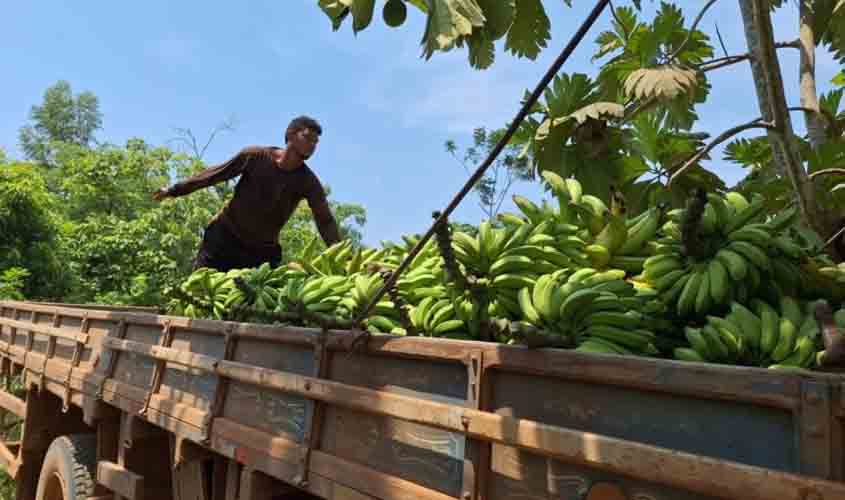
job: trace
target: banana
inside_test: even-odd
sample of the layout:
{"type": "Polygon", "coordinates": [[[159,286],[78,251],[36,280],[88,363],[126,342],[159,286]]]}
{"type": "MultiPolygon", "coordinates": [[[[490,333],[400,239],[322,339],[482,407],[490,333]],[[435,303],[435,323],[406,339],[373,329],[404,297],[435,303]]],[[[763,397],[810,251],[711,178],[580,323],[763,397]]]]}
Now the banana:
{"type": "Polygon", "coordinates": [[[673,353],[675,359],[682,361],[695,362],[706,362],[707,360],[699,354],[696,350],[682,347],[674,348],[673,353]]]}
{"type": "Polygon", "coordinates": [[[717,230],[721,230],[723,228],[729,223],[731,216],[730,211],[726,205],[725,199],[713,193],[708,193],[707,196],[708,202],[708,206],[712,207],[716,217],[716,222],[717,230]]]}
{"type": "Polygon", "coordinates": [[[513,195],[512,200],[517,207],[533,224],[537,224],[542,221],[544,217],[540,208],[530,200],[520,195],[513,195]]]}
{"type": "Polygon", "coordinates": [[[747,340],[749,346],[756,350],[761,346],[762,319],[747,308],[738,302],[733,302],[730,307],[731,313],[736,320],[735,322],[739,328],[743,338],[747,340]]]}
{"type": "Polygon", "coordinates": [[[618,215],[608,215],[606,224],[600,233],[595,237],[595,243],[606,247],[611,254],[615,254],[626,241],[628,234],[627,230],[625,226],[623,217],[618,215]]]}
{"type": "Polygon", "coordinates": [[[701,334],[706,341],[709,349],[714,356],[713,361],[732,361],[732,350],[725,342],[724,337],[720,334],[718,330],[710,325],[704,325],[701,329],[701,334]]]}
{"type": "Polygon", "coordinates": [[[611,253],[607,246],[600,244],[593,244],[585,246],[584,250],[591,262],[593,267],[599,269],[605,268],[611,260],[611,253]]]}
{"type": "Polygon", "coordinates": [[[695,306],[699,288],[705,274],[698,269],[694,269],[689,279],[686,283],[678,299],[677,308],[676,308],[678,316],[683,317],[687,317],[695,311],[695,306]]]}
{"type": "Polygon", "coordinates": [[[592,287],[613,281],[620,281],[624,279],[626,274],[625,271],[616,269],[609,270],[593,274],[580,281],[584,285],[588,287],[592,287]]]}
{"type": "Polygon", "coordinates": [[[765,251],[771,246],[773,245],[773,239],[767,228],[764,224],[753,224],[741,228],[735,231],[728,236],[728,241],[744,241],[756,246],[765,251]]]}
{"type": "Polygon", "coordinates": [[[745,211],[749,206],[749,201],[741,194],[737,192],[727,192],[724,197],[727,204],[732,208],[734,213],[738,214],[745,211]]]}
{"type": "Polygon", "coordinates": [[[728,244],[727,248],[741,255],[759,269],[767,272],[771,270],[771,266],[768,255],[758,247],[746,241],[733,241],[728,244]]]}
{"type": "Polygon", "coordinates": [[[643,256],[620,256],[622,255],[612,257],[609,263],[610,267],[623,270],[630,274],[638,274],[644,271],[644,264],[647,258],[643,256]]]}
{"type": "Polygon", "coordinates": [[[533,285],[536,278],[533,277],[533,275],[505,273],[497,276],[493,279],[491,284],[495,287],[501,288],[520,289],[520,288],[533,285]]]}
{"type": "Polygon", "coordinates": [[[754,196],[748,207],[740,212],[735,214],[725,229],[725,233],[729,236],[734,231],[748,224],[757,217],[761,216],[765,209],[764,200],[761,196],[754,196]]]}
{"type": "Polygon", "coordinates": [[[703,215],[701,219],[701,230],[704,235],[714,235],[719,227],[719,223],[714,206],[708,203],[705,207],[703,215]]]}
{"type": "Polygon", "coordinates": [[[786,296],[781,299],[780,306],[782,316],[789,319],[793,325],[797,328],[802,324],[803,312],[802,314],[801,308],[797,301],[791,297],[786,296]]]}
{"type": "Polygon", "coordinates": [[[715,360],[718,356],[714,353],[706,339],[699,328],[687,327],[684,329],[685,337],[694,350],[703,358],[707,360],[715,360]]]}
{"type": "Polygon", "coordinates": [[[667,273],[684,268],[684,262],[672,253],[650,257],[644,262],[644,277],[651,282],[655,282],[667,273]]]}
{"type": "Polygon", "coordinates": [[[526,225],[526,221],[521,217],[515,214],[507,212],[501,212],[497,214],[497,219],[505,225],[516,226],[522,227],[520,226],[526,225]]]}
{"type": "Polygon", "coordinates": [[[658,230],[660,219],[660,210],[656,208],[651,208],[646,212],[646,216],[628,230],[625,242],[618,248],[617,253],[621,255],[630,255],[640,250],[647,240],[652,239],[658,230]]]}
{"type": "Polygon", "coordinates": [[[524,256],[510,256],[497,259],[490,267],[489,272],[490,276],[496,276],[508,273],[518,273],[532,269],[535,265],[535,261],[528,257],[524,256]]]}
{"type": "Polygon", "coordinates": [[[787,317],[781,317],[779,323],[779,337],[776,345],[771,354],[772,360],[779,362],[784,360],[794,350],[797,335],[797,331],[793,322],[787,317]]]}
{"type": "Polygon", "coordinates": [[[601,292],[589,289],[582,289],[576,291],[565,297],[560,307],[559,318],[569,318],[574,317],[577,312],[580,308],[585,307],[591,302],[601,295],[601,292]]]}
{"type": "Polygon", "coordinates": [[[453,332],[462,328],[466,325],[463,321],[456,319],[451,319],[438,324],[434,329],[432,333],[436,336],[441,336],[447,333],[453,332]]]}
{"type": "Polygon", "coordinates": [[[748,272],[748,263],[743,256],[727,248],[722,248],[716,253],[716,257],[726,268],[732,280],[736,282],[741,282],[746,276],[748,272]]]}
{"type": "Polygon", "coordinates": [[[699,284],[697,296],[695,298],[694,310],[697,315],[700,316],[704,315],[710,308],[712,304],[712,301],[710,289],[710,279],[709,270],[701,273],[702,277],[699,284]]]}
{"type": "Polygon", "coordinates": [[[708,264],[708,271],[710,290],[710,295],[714,305],[721,305],[726,302],[730,292],[728,271],[720,260],[716,259],[712,259],[708,264]]]}

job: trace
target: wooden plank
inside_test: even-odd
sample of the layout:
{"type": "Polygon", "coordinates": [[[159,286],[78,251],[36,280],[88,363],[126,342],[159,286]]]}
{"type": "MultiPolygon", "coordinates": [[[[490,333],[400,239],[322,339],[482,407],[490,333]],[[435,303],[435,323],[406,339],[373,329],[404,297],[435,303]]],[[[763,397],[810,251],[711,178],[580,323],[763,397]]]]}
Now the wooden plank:
{"type": "Polygon", "coordinates": [[[486,368],[564,378],[607,385],[636,388],[659,392],[687,395],[704,398],[746,402],[795,411],[800,408],[801,394],[801,378],[791,374],[777,373],[765,369],[733,366],[729,367],[664,360],[582,353],[572,351],[549,349],[531,349],[512,346],[504,346],[493,351],[484,353],[484,363],[486,368]]]}
{"type": "Polygon", "coordinates": [[[144,485],[144,481],[142,477],[132,472],[113,462],[107,461],[99,461],[97,465],[97,482],[113,492],[131,500],[143,500],[144,485]]]}
{"type": "Polygon", "coordinates": [[[186,351],[182,351],[162,346],[148,344],[127,340],[120,340],[113,338],[106,338],[103,342],[103,347],[119,351],[135,353],[158,360],[175,363],[209,372],[213,372],[216,361],[216,358],[186,351]]]}
{"type": "Polygon", "coordinates": [[[413,422],[466,433],[470,436],[532,451],[539,454],[612,472],[650,480],[700,493],[753,500],[782,499],[801,499],[808,487],[832,498],[845,497],[845,485],[710,458],[604,436],[547,425],[537,422],[362,388],[347,386],[343,384],[248,366],[233,362],[220,361],[217,368],[219,374],[240,381],[284,391],[366,412],[386,415],[413,422]]]}
{"type": "Polygon", "coordinates": [[[0,323],[13,328],[23,329],[39,334],[47,335],[54,338],[60,338],[75,342],[87,343],[87,334],[76,333],[65,328],[59,328],[44,324],[38,324],[6,318],[0,318],[0,323]]]}
{"type": "Polygon", "coordinates": [[[213,465],[211,491],[211,500],[226,500],[226,483],[229,460],[222,456],[214,454],[213,465]]]}
{"type": "Polygon", "coordinates": [[[26,405],[25,401],[5,391],[0,391],[0,406],[11,413],[22,419],[26,417],[26,405]]]}
{"type": "Polygon", "coordinates": [[[369,468],[330,455],[318,450],[311,450],[311,470],[316,474],[326,477],[341,484],[377,498],[388,498],[392,500],[454,500],[454,497],[429,489],[407,480],[381,473],[369,468]]]}

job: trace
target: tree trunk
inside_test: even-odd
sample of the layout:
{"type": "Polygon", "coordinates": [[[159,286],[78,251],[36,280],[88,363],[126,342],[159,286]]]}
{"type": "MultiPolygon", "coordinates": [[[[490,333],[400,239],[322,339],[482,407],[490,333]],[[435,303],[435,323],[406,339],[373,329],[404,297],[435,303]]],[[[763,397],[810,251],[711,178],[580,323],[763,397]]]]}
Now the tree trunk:
{"type": "Polygon", "coordinates": [[[793,186],[804,222],[824,236],[829,233],[828,224],[821,217],[821,213],[816,202],[815,191],[803,166],[797,139],[794,135],[784,91],[784,87],[779,63],[776,53],[768,0],[739,0],[746,38],[751,56],[750,62],[758,97],[758,102],[763,120],[774,124],[774,130],[767,133],[772,147],[775,166],[779,174],[789,178],[793,186]]]}
{"type": "Polygon", "coordinates": [[[799,34],[800,46],[800,92],[801,106],[805,108],[804,116],[811,146],[816,149],[826,142],[825,123],[824,119],[820,112],[819,102],[816,89],[815,64],[815,58],[816,46],[814,28],[814,14],[807,1],[800,1],[800,30],[799,34]]]}

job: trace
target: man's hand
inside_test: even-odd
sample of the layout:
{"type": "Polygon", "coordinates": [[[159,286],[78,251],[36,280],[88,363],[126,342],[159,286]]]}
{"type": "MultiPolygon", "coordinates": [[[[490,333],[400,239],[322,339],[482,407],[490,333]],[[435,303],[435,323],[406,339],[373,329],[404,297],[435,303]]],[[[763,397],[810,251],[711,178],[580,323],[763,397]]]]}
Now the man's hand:
{"type": "Polygon", "coordinates": [[[165,198],[170,196],[168,188],[160,188],[160,189],[154,192],[153,192],[152,196],[155,201],[160,201],[165,198]]]}

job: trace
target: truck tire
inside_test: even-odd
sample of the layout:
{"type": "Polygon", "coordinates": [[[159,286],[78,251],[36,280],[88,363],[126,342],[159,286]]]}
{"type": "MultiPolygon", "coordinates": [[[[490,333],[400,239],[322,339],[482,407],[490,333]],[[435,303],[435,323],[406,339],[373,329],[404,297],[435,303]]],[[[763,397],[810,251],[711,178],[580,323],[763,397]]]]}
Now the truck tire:
{"type": "Polygon", "coordinates": [[[96,456],[96,435],[86,434],[78,434],[67,436],[60,436],[52,442],[45,456],[39,477],[36,496],[36,500],[84,500],[93,495],[95,484],[96,456]]]}

